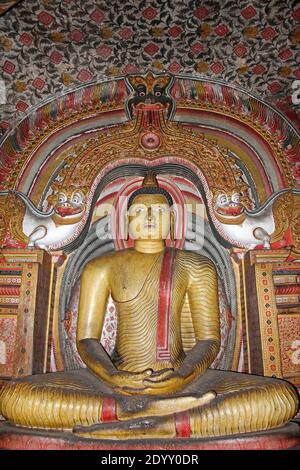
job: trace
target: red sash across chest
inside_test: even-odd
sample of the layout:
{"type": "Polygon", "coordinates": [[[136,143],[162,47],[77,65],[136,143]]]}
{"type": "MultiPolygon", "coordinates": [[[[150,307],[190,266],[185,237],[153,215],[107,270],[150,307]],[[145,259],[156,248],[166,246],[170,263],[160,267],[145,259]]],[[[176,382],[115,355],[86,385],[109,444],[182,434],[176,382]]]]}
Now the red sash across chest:
{"type": "Polygon", "coordinates": [[[160,275],[158,309],[157,333],[156,350],[156,357],[157,361],[166,361],[170,360],[170,327],[171,305],[172,283],[176,254],[176,250],[170,248],[166,248],[164,254],[160,275]]]}

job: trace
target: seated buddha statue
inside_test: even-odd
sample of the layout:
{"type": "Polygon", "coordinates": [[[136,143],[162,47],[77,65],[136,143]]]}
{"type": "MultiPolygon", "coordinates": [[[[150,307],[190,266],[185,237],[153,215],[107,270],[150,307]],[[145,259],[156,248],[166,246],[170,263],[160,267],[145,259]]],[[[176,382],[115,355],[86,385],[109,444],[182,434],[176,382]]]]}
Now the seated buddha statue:
{"type": "Polygon", "coordinates": [[[149,174],[144,178],[143,185],[129,197],[127,226],[135,247],[103,255],[87,263],[82,273],[77,332],[77,346],[79,354],[87,367],[77,370],[42,374],[13,380],[3,387],[0,394],[0,414],[13,425],[39,429],[70,431],[82,437],[105,439],[128,439],[189,437],[193,438],[212,437],[266,430],[281,426],[295,416],[298,408],[298,393],[291,384],[283,380],[209,368],[219,352],[220,338],[217,274],[213,263],[201,254],[167,247],[166,240],[170,234],[174,239],[174,217],[172,196],[158,185],[155,175],[149,174]],[[118,315],[117,338],[114,352],[110,357],[100,343],[107,302],[110,295],[114,301],[118,315]],[[184,299],[188,301],[196,341],[194,347],[185,353],[181,335],[181,316],[184,299]]]}

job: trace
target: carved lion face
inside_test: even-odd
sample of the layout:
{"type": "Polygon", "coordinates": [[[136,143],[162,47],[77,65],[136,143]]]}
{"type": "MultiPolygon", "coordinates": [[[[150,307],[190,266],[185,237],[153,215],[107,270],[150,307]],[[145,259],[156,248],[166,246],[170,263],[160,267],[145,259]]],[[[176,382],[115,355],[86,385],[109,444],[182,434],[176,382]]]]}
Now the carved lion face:
{"type": "Polygon", "coordinates": [[[241,224],[245,220],[246,216],[244,212],[244,205],[242,201],[242,194],[235,190],[229,193],[223,191],[219,191],[214,195],[213,202],[213,207],[214,213],[217,219],[221,222],[227,224],[241,224]]]}
{"type": "Polygon", "coordinates": [[[83,216],[85,212],[86,206],[85,202],[86,198],[84,191],[77,189],[71,188],[67,190],[60,189],[53,194],[48,200],[48,201],[54,209],[54,214],[51,216],[56,225],[62,225],[73,224],[79,222],[83,216]]]}
{"type": "Polygon", "coordinates": [[[167,117],[169,118],[174,109],[174,103],[167,91],[172,79],[171,75],[156,75],[150,72],[145,76],[128,76],[127,81],[131,88],[131,96],[127,103],[130,116],[133,117],[137,108],[143,107],[144,109],[152,105],[158,105],[167,109],[167,117]]]}

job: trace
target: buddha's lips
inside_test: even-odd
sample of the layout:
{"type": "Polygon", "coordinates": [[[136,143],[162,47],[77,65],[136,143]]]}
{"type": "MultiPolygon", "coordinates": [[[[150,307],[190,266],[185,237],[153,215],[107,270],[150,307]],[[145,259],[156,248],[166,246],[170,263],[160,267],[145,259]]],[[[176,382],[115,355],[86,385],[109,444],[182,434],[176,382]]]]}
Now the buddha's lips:
{"type": "Polygon", "coordinates": [[[243,211],[243,207],[238,206],[236,207],[228,207],[224,208],[218,207],[217,212],[222,215],[226,215],[235,216],[240,215],[243,211]]]}
{"type": "Polygon", "coordinates": [[[81,212],[82,212],[82,208],[64,207],[56,207],[55,211],[61,216],[64,217],[77,214],[81,212]]]}

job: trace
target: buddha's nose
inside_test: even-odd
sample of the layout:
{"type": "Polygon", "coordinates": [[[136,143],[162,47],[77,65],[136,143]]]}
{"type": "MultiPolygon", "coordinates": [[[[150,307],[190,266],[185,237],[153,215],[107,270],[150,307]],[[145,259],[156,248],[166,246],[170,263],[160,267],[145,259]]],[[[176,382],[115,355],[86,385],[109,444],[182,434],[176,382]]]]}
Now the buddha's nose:
{"type": "Polygon", "coordinates": [[[150,220],[151,221],[153,217],[153,212],[151,207],[148,207],[147,212],[147,220],[150,220]]]}

